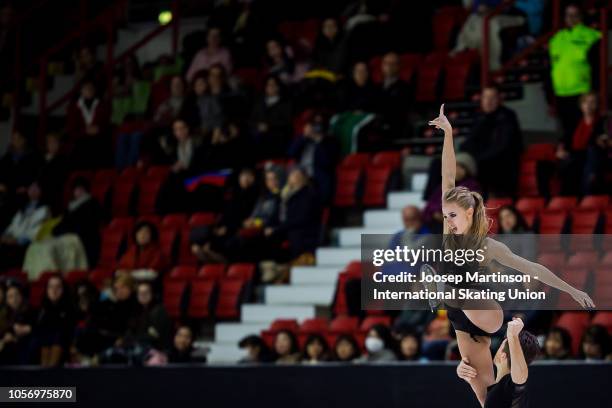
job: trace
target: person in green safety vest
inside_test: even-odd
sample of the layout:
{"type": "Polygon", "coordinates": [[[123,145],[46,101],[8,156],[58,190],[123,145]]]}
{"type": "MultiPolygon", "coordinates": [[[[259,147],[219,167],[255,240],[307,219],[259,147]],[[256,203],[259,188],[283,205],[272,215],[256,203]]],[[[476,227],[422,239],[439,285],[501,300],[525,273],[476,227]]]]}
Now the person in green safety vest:
{"type": "Polygon", "coordinates": [[[577,5],[571,4],[565,8],[565,21],[566,27],[555,34],[549,42],[549,51],[551,62],[551,77],[557,112],[562,128],[565,137],[570,137],[580,117],[578,101],[579,96],[591,91],[593,79],[592,69],[597,67],[592,63],[598,48],[593,46],[601,39],[601,33],[583,24],[581,11],[577,5]]]}

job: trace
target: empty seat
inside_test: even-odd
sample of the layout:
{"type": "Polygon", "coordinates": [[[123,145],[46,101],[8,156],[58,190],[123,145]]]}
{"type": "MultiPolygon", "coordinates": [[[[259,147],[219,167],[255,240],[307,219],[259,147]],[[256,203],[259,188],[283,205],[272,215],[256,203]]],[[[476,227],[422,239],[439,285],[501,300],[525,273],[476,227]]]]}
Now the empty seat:
{"type": "Polygon", "coordinates": [[[556,152],[557,146],[553,143],[535,143],[527,146],[524,153],[523,152],[522,158],[526,160],[545,161],[556,161],[556,152]]]}
{"type": "Polygon", "coordinates": [[[454,59],[452,59],[445,65],[445,76],[443,92],[443,100],[454,101],[464,100],[466,96],[467,85],[471,70],[472,64],[468,62],[464,62],[460,63],[454,59]]]}
{"type": "Polygon", "coordinates": [[[167,178],[170,172],[170,167],[168,166],[153,166],[149,168],[148,169],[146,174],[147,178],[152,179],[163,181],[167,178]]]}
{"type": "Polygon", "coordinates": [[[351,207],[356,205],[357,201],[357,190],[361,172],[360,168],[356,167],[345,167],[339,166],[336,171],[336,187],[334,195],[334,205],[337,207],[351,207]]]}
{"type": "Polygon", "coordinates": [[[313,333],[317,333],[321,334],[326,332],[328,328],[328,322],[326,318],[322,318],[318,317],[320,318],[315,318],[305,319],[299,327],[299,332],[309,334],[313,333]]]}
{"type": "Polygon", "coordinates": [[[211,225],[216,221],[217,215],[211,212],[200,212],[192,215],[190,218],[188,223],[190,227],[195,227],[211,225]]]}
{"type": "Polygon", "coordinates": [[[362,202],[365,206],[384,206],[386,202],[387,191],[392,171],[392,167],[382,166],[384,167],[373,166],[369,166],[366,171],[364,190],[362,202]]]}
{"type": "Polygon", "coordinates": [[[178,237],[178,233],[176,229],[171,227],[161,227],[159,234],[159,242],[162,250],[164,254],[171,262],[175,262],[175,250],[178,237]]]}
{"type": "Polygon", "coordinates": [[[111,208],[113,216],[126,216],[130,214],[130,209],[132,198],[136,185],[136,179],[121,175],[113,185],[112,192],[112,197],[111,208]]]}
{"type": "Polygon", "coordinates": [[[567,265],[562,272],[562,278],[570,285],[580,290],[584,290],[585,288],[589,273],[589,269],[585,267],[567,265]]]}
{"type": "Polygon", "coordinates": [[[106,204],[111,188],[117,177],[117,173],[115,169],[100,169],[94,174],[91,186],[91,195],[98,201],[100,205],[104,206],[106,204]]]}
{"type": "Polygon", "coordinates": [[[566,211],[552,210],[543,210],[539,216],[539,230],[540,234],[561,234],[564,229],[567,217],[566,211]]]}
{"type": "Polygon", "coordinates": [[[599,262],[598,257],[598,253],[595,251],[587,251],[583,252],[578,252],[572,255],[568,258],[567,265],[569,267],[573,267],[594,268],[599,262]]]}
{"type": "Polygon", "coordinates": [[[438,98],[437,92],[439,80],[440,80],[442,69],[442,63],[435,64],[431,64],[426,61],[426,62],[422,64],[418,71],[415,98],[417,102],[435,102],[438,98]]]}
{"type": "Polygon", "coordinates": [[[212,304],[213,295],[215,288],[215,282],[211,280],[196,280],[191,283],[191,288],[188,309],[188,316],[192,318],[201,319],[210,317],[212,304]]]}
{"type": "Polygon", "coordinates": [[[537,161],[531,160],[526,161],[522,161],[519,172],[519,195],[523,197],[536,197],[540,195],[537,177],[537,161]]]}
{"type": "Polygon", "coordinates": [[[545,208],[545,199],[540,197],[524,197],[517,200],[515,206],[518,211],[522,213],[529,212],[538,212],[545,208]]]}
{"type": "Polygon", "coordinates": [[[599,211],[590,209],[576,208],[571,213],[571,234],[593,234],[598,223],[599,217],[599,211]]]}
{"type": "Polygon", "coordinates": [[[126,235],[123,229],[110,227],[103,229],[102,235],[101,246],[98,264],[99,267],[115,268],[120,248],[124,241],[126,235]]]}
{"type": "Polygon", "coordinates": [[[577,206],[577,197],[573,196],[569,197],[553,197],[548,204],[547,209],[552,210],[558,210],[569,211],[573,209],[577,206]]]}
{"type": "Polygon", "coordinates": [[[379,152],[374,155],[372,159],[372,165],[376,166],[385,167],[383,166],[389,167],[393,169],[398,169],[401,165],[401,152],[397,151],[382,151],[384,152],[379,152]]]}
{"type": "Polygon", "coordinates": [[[351,153],[344,157],[339,167],[348,168],[346,167],[364,169],[370,162],[370,153],[351,153]]]}
{"type": "Polygon", "coordinates": [[[192,266],[177,266],[173,268],[168,276],[168,279],[175,280],[191,280],[197,276],[197,271],[196,267],[192,266]]]}
{"type": "Polygon", "coordinates": [[[299,330],[299,326],[296,319],[275,319],[271,324],[268,330],[273,332],[277,332],[282,330],[286,330],[295,333],[299,330]]]}
{"type": "Polygon", "coordinates": [[[590,317],[588,313],[580,311],[576,312],[573,311],[569,312],[564,312],[556,323],[556,325],[567,330],[570,333],[572,341],[572,354],[576,355],[578,351],[582,336],[589,324],[590,317]]]}
{"type": "Polygon", "coordinates": [[[538,256],[537,262],[542,265],[546,267],[552,271],[556,274],[560,274],[561,270],[566,266],[565,254],[562,252],[555,252],[553,253],[543,253],[538,256]]]}
{"type": "Polygon", "coordinates": [[[110,282],[113,277],[113,270],[105,268],[97,268],[89,272],[89,279],[99,290],[104,286],[106,282],[110,282]]]}
{"type": "Polygon", "coordinates": [[[88,271],[86,270],[72,270],[66,274],[65,279],[66,283],[67,283],[72,286],[81,281],[87,280],[88,276],[88,271]]]}
{"type": "Polygon", "coordinates": [[[182,315],[182,305],[184,292],[187,286],[187,282],[183,280],[165,280],[163,284],[163,304],[169,316],[176,319],[182,315]]]}
{"type": "Polygon", "coordinates": [[[188,221],[188,216],[185,214],[168,214],[163,218],[161,223],[162,227],[173,227],[177,229],[180,229],[186,226],[188,221]]]}
{"type": "Polygon", "coordinates": [[[594,316],[591,322],[591,324],[596,325],[600,325],[605,327],[612,336],[612,311],[598,311],[594,316]]]}
{"type": "Polygon", "coordinates": [[[218,281],[222,279],[225,275],[225,271],[226,267],[225,264],[207,264],[202,267],[198,272],[198,278],[202,278],[204,279],[218,281]]]}
{"type": "Polygon", "coordinates": [[[156,210],[156,205],[159,193],[161,189],[163,183],[162,179],[149,178],[140,182],[139,187],[138,201],[138,205],[137,209],[139,214],[155,214],[156,210]]]}
{"type": "Polygon", "coordinates": [[[494,210],[498,210],[502,207],[512,205],[513,203],[513,199],[509,197],[500,197],[498,198],[491,198],[486,201],[485,206],[488,212],[489,211],[494,210]]]}
{"type": "Polygon", "coordinates": [[[610,200],[609,196],[605,195],[590,195],[583,197],[579,204],[579,208],[586,209],[602,211],[608,206],[610,200]]]}
{"type": "Polygon", "coordinates": [[[249,281],[253,279],[255,272],[255,265],[251,263],[235,263],[230,265],[227,271],[227,277],[230,278],[240,279],[244,281],[249,281]]]}
{"type": "Polygon", "coordinates": [[[236,319],[240,317],[240,308],[242,291],[245,283],[241,280],[233,279],[228,279],[226,278],[219,283],[219,292],[217,304],[215,310],[215,317],[222,319],[236,319]]]}

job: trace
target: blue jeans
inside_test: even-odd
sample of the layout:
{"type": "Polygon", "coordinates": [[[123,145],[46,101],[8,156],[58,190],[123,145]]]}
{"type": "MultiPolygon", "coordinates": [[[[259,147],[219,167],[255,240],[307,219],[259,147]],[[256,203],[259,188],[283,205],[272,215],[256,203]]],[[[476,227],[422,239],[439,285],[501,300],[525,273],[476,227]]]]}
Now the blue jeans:
{"type": "Polygon", "coordinates": [[[116,167],[121,169],[135,165],[139,159],[140,155],[140,146],[143,135],[140,131],[134,133],[120,134],[117,141],[116,156],[116,167]]]}

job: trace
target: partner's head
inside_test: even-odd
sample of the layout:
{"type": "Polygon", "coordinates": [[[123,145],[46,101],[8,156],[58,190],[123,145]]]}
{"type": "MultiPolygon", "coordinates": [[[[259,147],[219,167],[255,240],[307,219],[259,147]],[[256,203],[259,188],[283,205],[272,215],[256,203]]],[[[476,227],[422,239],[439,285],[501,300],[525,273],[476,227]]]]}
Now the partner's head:
{"type": "MultiPolygon", "coordinates": [[[[536,336],[527,331],[524,330],[519,333],[518,338],[526,363],[529,364],[538,356],[540,347],[539,346],[536,336]]],[[[493,359],[494,363],[498,369],[505,367],[511,369],[510,351],[508,341],[506,337],[499,347],[493,359]]]]}
{"type": "Polygon", "coordinates": [[[489,227],[485,212],[485,209],[482,196],[479,193],[471,191],[464,187],[456,187],[447,190],[443,197],[442,206],[442,211],[445,222],[448,226],[449,232],[453,234],[473,234],[482,237],[486,236],[489,227]]]}

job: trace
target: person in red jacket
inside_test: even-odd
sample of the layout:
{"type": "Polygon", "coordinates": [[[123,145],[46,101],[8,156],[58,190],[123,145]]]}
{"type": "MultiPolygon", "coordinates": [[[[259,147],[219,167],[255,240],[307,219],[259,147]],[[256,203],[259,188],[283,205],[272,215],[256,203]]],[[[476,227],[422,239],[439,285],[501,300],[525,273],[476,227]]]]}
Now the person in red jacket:
{"type": "Polygon", "coordinates": [[[120,259],[117,274],[129,274],[136,275],[136,272],[150,278],[155,278],[167,268],[168,263],[159,244],[157,228],[151,223],[147,222],[140,222],[135,226],[133,242],[127,251],[120,259]]]}

